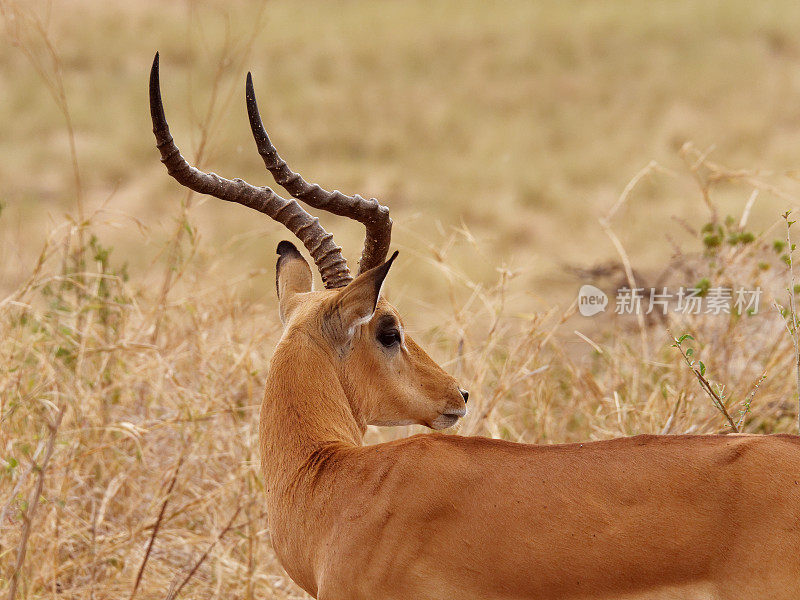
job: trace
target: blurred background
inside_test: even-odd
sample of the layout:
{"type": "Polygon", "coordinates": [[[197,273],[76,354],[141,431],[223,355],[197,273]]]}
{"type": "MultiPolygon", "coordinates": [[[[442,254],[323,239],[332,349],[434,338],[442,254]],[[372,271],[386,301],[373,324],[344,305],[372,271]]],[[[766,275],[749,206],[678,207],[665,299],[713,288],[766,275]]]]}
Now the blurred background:
{"type": "MultiPolygon", "coordinates": [[[[797,205],[800,137],[800,4],[788,1],[629,2],[329,1],[184,1],[0,0],[0,574],[0,593],[13,597],[304,598],[276,562],[263,509],[255,422],[271,351],[280,335],[274,292],[275,247],[289,232],[247,208],[188,193],[165,173],[152,137],[147,96],[148,73],[155,50],[160,51],[162,92],[171,131],[186,158],[201,169],[272,186],[250,134],[244,102],[245,74],[252,71],[263,119],[273,142],[292,168],[325,188],[375,197],[392,209],[394,248],[401,251],[387,285],[410,330],[471,392],[471,412],[457,431],[543,444],[638,434],[731,431],[796,431],[795,353],[786,330],[789,245],[783,213],[797,205]],[[764,286],[759,317],[586,318],[575,313],[575,295],[584,282],[613,289],[633,279],[642,284],[764,286]],[[672,340],[684,334],[722,402],[707,397],[672,340]]],[[[364,238],[361,225],[320,213],[354,267],[364,238]]],[[[370,444],[417,430],[369,430],[370,444]]]]}
{"type": "MultiPolygon", "coordinates": [[[[5,34],[0,49],[1,118],[0,173],[5,214],[0,224],[2,290],[13,289],[25,276],[52,226],[75,212],[75,180],[64,116],[51,92],[64,93],[74,135],[85,214],[100,210],[113,231],[98,231],[138,277],[146,275],[179,218],[182,190],[165,174],[153,142],[146,95],[147,73],[155,50],[161,51],[164,100],[170,125],[183,154],[201,168],[264,185],[271,183],[252,142],[244,106],[244,76],[252,70],[267,130],[291,166],[322,186],[379,198],[390,207],[395,221],[394,242],[401,251],[397,280],[435,299],[437,270],[426,269],[423,259],[455,234],[447,260],[482,281],[500,267],[525,270],[526,286],[548,305],[565,299],[564,264],[592,264],[617,255],[598,223],[633,176],[653,159],[673,170],[684,166],[679,151],[687,141],[729,167],[794,170],[800,129],[800,47],[794,35],[800,12],[796,3],[704,2],[603,3],[475,2],[96,2],[70,0],[51,4],[30,2],[19,4],[38,23],[28,24],[5,3],[5,34]],[[48,43],[41,41],[38,26],[46,30],[48,43]]],[[[666,235],[683,236],[673,217],[695,222],[709,216],[692,189],[662,176],[643,180],[622,215],[629,226],[619,235],[639,268],[658,268],[670,249],[666,235]]],[[[270,266],[276,242],[287,235],[276,225],[244,208],[196,197],[189,214],[208,252],[230,245],[226,270],[270,266]]],[[[350,258],[359,254],[360,226],[323,216],[350,258]]],[[[758,229],[768,226],[786,204],[762,197],[751,219],[758,229]]],[[[724,210],[741,210],[748,196],[723,189],[717,196],[724,210]]]]}

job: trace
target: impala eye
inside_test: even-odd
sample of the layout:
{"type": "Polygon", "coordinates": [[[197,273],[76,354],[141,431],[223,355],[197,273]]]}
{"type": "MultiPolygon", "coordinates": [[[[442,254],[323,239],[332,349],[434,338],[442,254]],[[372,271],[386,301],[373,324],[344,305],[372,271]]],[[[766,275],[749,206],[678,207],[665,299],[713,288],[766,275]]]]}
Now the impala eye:
{"type": "Polygon", "coordinates": [[[400,344],[401,340],[401,336],[399,330],[393,328],[380,331],[377,335],[377,339],[382,346],[389,348],[400,344]]]}

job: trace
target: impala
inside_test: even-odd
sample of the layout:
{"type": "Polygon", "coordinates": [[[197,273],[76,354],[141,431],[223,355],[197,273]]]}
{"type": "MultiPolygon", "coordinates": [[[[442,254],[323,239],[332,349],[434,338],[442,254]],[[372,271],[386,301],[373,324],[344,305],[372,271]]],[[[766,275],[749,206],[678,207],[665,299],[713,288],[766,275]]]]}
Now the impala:
{"type": "Polygon", "coordinates": [[[284,241],[277,246],[276,282],[283,333],[272,358],[260,415],[261,455],[272,544],[283,567],[297,585],[321,600],[387,599],[579,599],[583,598],[800,599],[800,445],[795,435],[642,436],[581,444],[530,445],[485,438],[430,433],[368,447],[361,444],[367,425],[423,424],[434,429],[448,428],[465,414],[468,394],[410,338],[396,309],[380,293],[396,252],[387,260],[392,225],[387,209],[374,200],[327,191],[308,183],[279,157],[262,124],[249,74],[246,87],[247,109],[258,152],[277,183],[308,206],[356,219],[366,226],[366,238],[357,276],[353,278],[339,248],[320,225],[296,200],[283,199],[270,189],[196,170],[182,157],[169,132],[162,105],[157,53],[149,79],[153,132],[169,175],[193,190],[254,208],[285,225],[303,243],[319,270],[326,289],[314,290],[312,269],[294,245],[284,241]]]}

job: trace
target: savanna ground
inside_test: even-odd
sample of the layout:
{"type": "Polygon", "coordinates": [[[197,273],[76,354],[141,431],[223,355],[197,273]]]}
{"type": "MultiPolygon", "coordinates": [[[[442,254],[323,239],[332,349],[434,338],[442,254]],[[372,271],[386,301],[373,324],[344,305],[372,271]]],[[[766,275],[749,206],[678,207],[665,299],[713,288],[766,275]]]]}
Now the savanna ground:
{"type": "MultiPolygon", "coordinates": [[[[2,0],[0,56],[0,593],[12,598],[301,598],[271,552],[258,466],[256,416],[271,351],[280,334],[274,291],[274,248],[287,233],[248,209],[185,193],[165,173],[154,148],[146,96],[147,73],[155,49],[161,50],[162,88],[172,132],[190,162],[225,175],[270,185],[249,133],[243,101],[244,74],[252,69],[265,122],[275,144],[296,170],[327,187],[378,197],[393,210],[395,247],[401,251],[387,288],[415,335],[471,392],[471,411],[459,431],[545,444],[643,433],[730,431],[731,426],[668,337],[691,334],[682,344],[739,430],[755,432],[796,431],[795,351],[777,302],[788,305],[786,225],[780,215],[797,204],[800,145],[800,4],[789,2],[532,3],[528,2],[119,2],[2,0]],[[573,300],[583,282],[613,290],[619,284],[764,288],[757,315],[671,315],[668,319],[577,315],[573,300]]],[[[361,227],[334,217],[322,217],[353,262],[360,251],[361,227]]],[[[404,431],[370,431],[370,442],[409,433],[404,431]]]]}

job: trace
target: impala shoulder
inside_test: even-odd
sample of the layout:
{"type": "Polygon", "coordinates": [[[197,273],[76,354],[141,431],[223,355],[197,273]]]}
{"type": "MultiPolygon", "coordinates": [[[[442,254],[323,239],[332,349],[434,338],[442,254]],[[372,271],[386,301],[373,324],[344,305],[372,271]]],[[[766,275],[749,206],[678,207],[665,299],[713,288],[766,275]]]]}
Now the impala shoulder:
{"type": "Polygon", "coordinates": [[[504,449],[509,450],[521,449],[526,445],[478,436],[465,436],[436,433],[427,433],[413,436],[393,442],[396,451],[405,454],[413,461],[430,458],[437,459],[443,457],[465,454],[473,455],[479,454],[483,451],[490,452],[504,449]]]}
{"type": "Polygon", "coordinates": [[[433,433],[417,435],[364,449],[370,453],[369,472],[364,478],[373,497],[384,496],[393,503],[407,501],[411,495],[430,498],[429,494],[435,489],[451,489],[452,485],[466,485],[471,473],[469,466],[475,457],[470,447],[474,445],[471,438],[433,433]]]}

